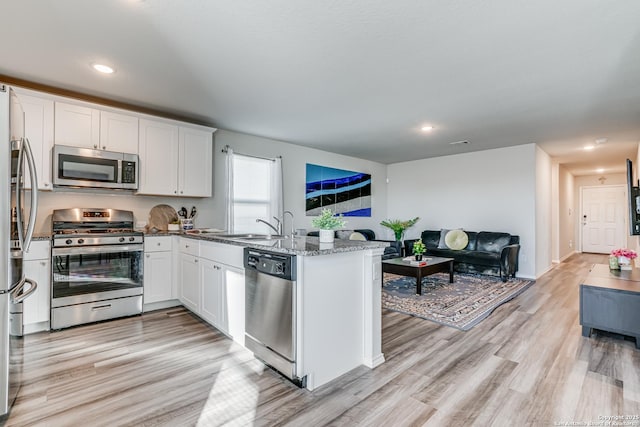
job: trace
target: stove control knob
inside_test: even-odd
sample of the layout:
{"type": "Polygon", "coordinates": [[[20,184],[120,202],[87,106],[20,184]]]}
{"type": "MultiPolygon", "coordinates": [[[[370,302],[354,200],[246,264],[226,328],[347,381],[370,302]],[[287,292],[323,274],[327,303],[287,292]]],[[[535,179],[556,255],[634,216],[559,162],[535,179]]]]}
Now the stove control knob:
{"type": "Polygon", "coordinates": [[[132,242],[135,240],[135,237],[131,236],[133,237],[129,237],[129,241],[132,242]]]}
{"type": "Polygon", "coordinates": [[[86,241],[85,240],[81,238],[80,239],[79,238],[77,242],[78,244],[82,244],[86,241]]]}
{"type": "Polygon", "coordinates": [[[124,237],[120,237],[119,240],[119,242],[124,242],[125,240],[125,238],[124,237]]]}
{"type": "Polygon", "coordinates": [[[69,245],[73,243],[72,239],[66,239],[65,242],[68,246],[69,245]]]}

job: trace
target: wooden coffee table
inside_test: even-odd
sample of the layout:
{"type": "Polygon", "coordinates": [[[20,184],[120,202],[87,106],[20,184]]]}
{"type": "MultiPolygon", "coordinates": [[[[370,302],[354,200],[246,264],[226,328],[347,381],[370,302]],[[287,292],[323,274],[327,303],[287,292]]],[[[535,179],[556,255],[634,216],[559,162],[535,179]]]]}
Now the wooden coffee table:
{"type": "Polygon", "coordinates": [[[422,278],[435,273],[442,272],[449,272],[449,283],[454,283],[454,275],[453,270],[454,258],[432,257],[425,257],[427,264],[423,266],[413,265],[401,258],[395,258],[382,261],[382,271],[384,272],[416,278],[416,294],[421,295],[422,291],[421,282],[422,278]]]}

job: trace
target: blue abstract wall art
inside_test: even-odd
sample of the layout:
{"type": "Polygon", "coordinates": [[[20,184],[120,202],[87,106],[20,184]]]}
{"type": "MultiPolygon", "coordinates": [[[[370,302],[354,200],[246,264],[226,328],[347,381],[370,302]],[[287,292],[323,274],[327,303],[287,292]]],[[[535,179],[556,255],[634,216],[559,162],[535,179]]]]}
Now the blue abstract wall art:
{"type": "Polygon", "coordinates": [[[321,209],[330,209],[336,213],[340,213],[345,216],[371,217],[371,175],[363,173],[321,166],[313,164],[306,164],[306,216],[319,216],[321,209]]]}

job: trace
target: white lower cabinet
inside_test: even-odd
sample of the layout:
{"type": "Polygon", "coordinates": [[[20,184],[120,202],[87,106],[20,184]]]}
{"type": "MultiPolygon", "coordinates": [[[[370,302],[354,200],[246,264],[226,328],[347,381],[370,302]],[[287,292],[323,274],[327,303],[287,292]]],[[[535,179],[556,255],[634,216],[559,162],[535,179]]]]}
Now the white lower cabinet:
{"type": "Polygon", "coordinates": [[[224,323],[226,324],[226,332],[237,342],[244,346],[245,328],[245,284],[244,269],[231,266],[223,265],[222,271],[223,281],[223,291],[224,295],[223,302],[224,323]]]}
{"type": "Polygon", "coordinates": [[[173,256],[171,252],[152,252],[145,254],[144,265],[144,303],[147,304],[160,302],[169,300],[173,298],[172,291],[172,277],[173,271],[172,266],[173,256]]]}
{"type": "Polygon", "coordinates": [[[200,295],[201,281],[199,260],[197,256],[185,253],[179,253],[179,276],[178,280],[179,298],[182,304],[187,308],[197,314],[200,314],[200,295]]]}
{"type": "Polygon", "coordinates": [[[174,277],[172,242],[172,236],[151,236],[145,238],[144,247],[145,256],[144,259],[144,305],[143,310],[146,311],[173,306],[177,305],[176,296],[173,290],[174,277]]]}
{"type": "Polygon", "coordinates": [[[221,331],[230,336],[239,343],[244,344],[244,288],[243,247],[215,242],[197,240],[186,238],[180,238],[178,248],[178,277],[179,299],[184,306],[221,331]]]}
{"type": "Polygon", "coordinates": [[[23,316],[24,334],[41,331],[49,329],[50,315],[50,276],[51,272],[50,259],[50,242],[48,241],[32,241],[29,252],[24,253],[23,268],[25,277],[33,280],[37,283],[37,287],[34,293],[24,300],[23,307],[23,316]]]}
{"type": "Polygon", "coordinates": [[[224,294],[222,270],[221,265],[209,260],[201,258],[200,261],[201,293],[201,307],[200,316],[216,327],[226,332],[226,328],[224,324],[224,306],[223,302],[224,294]]]}

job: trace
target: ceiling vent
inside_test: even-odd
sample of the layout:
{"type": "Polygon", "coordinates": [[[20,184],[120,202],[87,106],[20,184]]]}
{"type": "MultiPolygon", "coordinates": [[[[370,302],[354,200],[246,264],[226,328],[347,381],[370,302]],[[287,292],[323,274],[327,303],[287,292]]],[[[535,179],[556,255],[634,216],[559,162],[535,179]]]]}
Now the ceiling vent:
{"type": "Polygon", "coordinates": [[[460,141],[450,142],[449,145],[454,145],[465,144],[469,144],[469,141],[467,140],[464,140],[460,141]]]}

